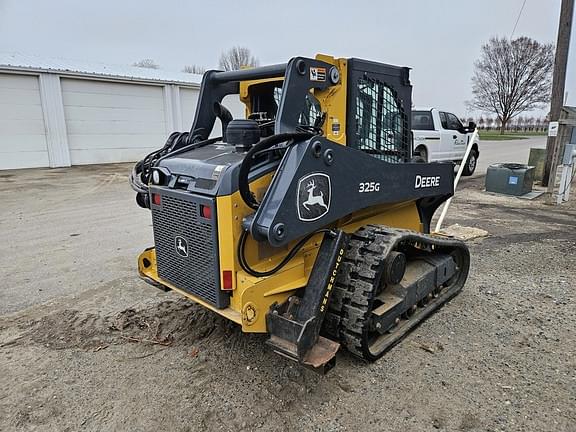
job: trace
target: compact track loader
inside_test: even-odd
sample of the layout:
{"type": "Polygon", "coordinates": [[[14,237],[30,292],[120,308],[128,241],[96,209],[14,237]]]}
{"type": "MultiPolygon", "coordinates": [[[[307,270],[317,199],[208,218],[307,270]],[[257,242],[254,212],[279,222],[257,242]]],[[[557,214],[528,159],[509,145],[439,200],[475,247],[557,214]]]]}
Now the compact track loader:
{"type": "Polygon", "coordinates": [[[432,217],[439,205],[453,195],[454,169],[451,163],[412,163],[410,122],[411,92],[409,69],[357,59],[337,59],[319,54],[315,59],[297,57],[284,64],[232,71],[208,71],[204,75],[191,132],[173,133],[164,146],[137,163],[130,177],[139,205],[151,210],[155,245],[141,253],[138,262],[140,275],[154,286],[179,293],[241,326],[244,332],[269,333],[268,343],[275,352],[323,373],[334,365],[336,353],[341,344],[360,359],[377,360],[409,331],[462,289],[469,271],[469,251],[462,242],[428,234],[432,217]],[[245,107],[245,118],[234,119],[224,104],[228,95],[237,95],[245,107]],[[220,126],[222,137],[211,137],[220,126]]]}

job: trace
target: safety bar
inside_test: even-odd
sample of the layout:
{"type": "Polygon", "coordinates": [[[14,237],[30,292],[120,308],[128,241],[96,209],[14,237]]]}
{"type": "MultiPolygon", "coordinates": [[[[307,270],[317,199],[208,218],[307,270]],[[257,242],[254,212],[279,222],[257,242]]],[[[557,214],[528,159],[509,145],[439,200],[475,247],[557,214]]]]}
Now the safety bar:
{"type": "Polygon", "coordinates": [[[218,83],[232,82],[271,78],[282,77],[286,74],[287,63],[279,64],[254,68],[237,70],[233,71],[217,72],[213,73],[210,77],[211,81],[218,83]]]}
{"type": "MultiPolygon", "coordinates": [[[[456,188],[458,184],[464,168],[468,160],[469,155],[473,146],[475,140],[479,133],[478,127],[473,132],[469,139],[468,143],[463,159],[461,163],[454,182],[454,193],[456,192],[456,188]]],[[[435,228],[434,233],[439,233],[443,222],[453,198],[453,195],[445,202],[440,216],[438,220],[435,228]]]]}

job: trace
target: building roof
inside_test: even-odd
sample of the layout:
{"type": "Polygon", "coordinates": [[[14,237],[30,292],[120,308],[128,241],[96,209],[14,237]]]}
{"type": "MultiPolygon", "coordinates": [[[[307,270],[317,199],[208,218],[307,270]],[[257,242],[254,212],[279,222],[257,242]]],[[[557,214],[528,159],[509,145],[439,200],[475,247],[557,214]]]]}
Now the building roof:
{"type": "Polygon", "coordinates": [[[154,69],[123,65],[113,65],[95,62],[57,58],[51,58],[15,53],[0,52],[0,70],[20,70],[34,72],[43,72],[82,76],[128,80],[185,84],[192,86],[198,86],[202,79],[201,75],[161,69],[154,69]]]}

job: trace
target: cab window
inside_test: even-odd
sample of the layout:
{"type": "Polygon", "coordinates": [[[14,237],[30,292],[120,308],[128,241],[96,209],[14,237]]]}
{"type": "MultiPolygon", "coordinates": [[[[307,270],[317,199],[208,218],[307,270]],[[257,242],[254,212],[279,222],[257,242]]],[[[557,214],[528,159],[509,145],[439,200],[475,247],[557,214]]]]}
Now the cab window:
{"type": "Polygon", "coordinates": [[[367,153],[374,157],[390,163],[400,163],[405,161],[409,158],[410,152],[409,132],[407,118],[401,103],[395,91],[385,83],[367,76],[358,79],[356,90],[356,101],[355,124],[349,127],[355,127],[355,142],[348,144],[367,153]]]}

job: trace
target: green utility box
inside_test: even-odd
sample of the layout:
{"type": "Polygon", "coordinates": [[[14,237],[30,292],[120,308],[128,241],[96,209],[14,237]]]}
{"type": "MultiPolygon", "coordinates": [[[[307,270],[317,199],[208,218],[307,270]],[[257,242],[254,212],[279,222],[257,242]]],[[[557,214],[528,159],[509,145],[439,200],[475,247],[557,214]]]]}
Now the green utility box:
{"type": "Polygon", "coordinates": [[[487,191],[510,195],[519,196],[531,192],[534,181],[534,167],[522,164],[508,163],[492,164],[488,167],[485,186],[487,191]]]}

